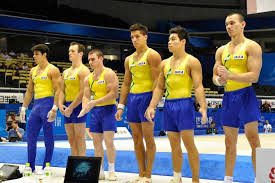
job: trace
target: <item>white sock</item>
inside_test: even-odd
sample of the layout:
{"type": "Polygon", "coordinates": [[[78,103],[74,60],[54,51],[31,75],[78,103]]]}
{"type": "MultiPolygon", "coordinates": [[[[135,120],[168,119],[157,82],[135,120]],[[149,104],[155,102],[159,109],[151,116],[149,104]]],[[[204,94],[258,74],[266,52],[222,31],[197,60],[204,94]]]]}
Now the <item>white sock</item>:
{"type": "Polygon", "coordinates": [[[115,164],[113,163],[108,163],[109,171],[110,172],[115,172],[115,164]]]}
{"type": "Polygon", "coordinates": [[[181,179],[182,173],[180,172],[174,172],[174,179],[175,177],[176,181],[179,181],[181,179]]]}
{"type": "Polygon", "coordinates": [[[255,179],[254,183],[256,183],[256,176],[255,179]]]}
{"type": "Polygon", "coordinates": [[[224,179],[224,183],[232,183],[233,181],[233,177],[229,176],[225,176],[224,179]]]}
{"type": "Polygon", "coordinates": [[[100,171],[100,176],[104,176],[104,168],[105,167],[101,166],[100,171]]]}

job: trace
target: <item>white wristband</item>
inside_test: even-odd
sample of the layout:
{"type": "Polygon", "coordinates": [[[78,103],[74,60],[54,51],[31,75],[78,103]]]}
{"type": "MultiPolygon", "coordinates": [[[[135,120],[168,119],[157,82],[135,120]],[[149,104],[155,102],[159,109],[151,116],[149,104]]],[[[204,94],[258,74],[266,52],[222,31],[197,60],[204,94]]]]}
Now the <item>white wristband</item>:
{"type": "Polygon", "coordinates": [[[25,112],[26,111],[26,107],[21,106],[23,107],[20,108],[22,109],[20,110],[25,112]]]}
{"type": "Polygon", "coordinates": [[[117,109],[121,109],[124,110],[125,106],[124,104],[118,104],[117,109]]]}
{"type": "Polygon", "coordinates": [[[58,109],[57,105],[53,105],[52,109],[56,111],[58,110],[58,109]]]}
{"type": "Polygon", "coordinates": [[[218,79],[220,78],[218,77],[217,76],[215,81],[217,86],[221,86],[221,84],[220,84],[218,79]]]}

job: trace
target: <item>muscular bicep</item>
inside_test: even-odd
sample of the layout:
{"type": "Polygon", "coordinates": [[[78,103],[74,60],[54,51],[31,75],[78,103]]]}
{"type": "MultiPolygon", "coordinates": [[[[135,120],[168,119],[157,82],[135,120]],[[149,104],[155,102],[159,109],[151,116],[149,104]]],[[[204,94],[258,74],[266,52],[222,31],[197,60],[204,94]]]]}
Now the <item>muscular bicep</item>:
{"type": "Polygon", "coordinates": [[[58,91],[56,90],[60,89],[61,83],[61,75],[59,69],[55,68],[53,68],[51,74],[51,78],[53,86],[54,91],[58,91]]]}
{"type": "Polygon", "coordinates": [[[158,88],[162,90],[166,89],[165,88],[165,77],[164,73],[165,61],[163,61],[160,66],[160,72],[158,77],[157,88],[158,88]]]}
{"type": "Polygon", "coordinates": [[[112,71],[105,74],[105,80],[107,84],[107,90],[108,92],[112,91],[116,93],[118,92],[118,78],[114,72],[112,71]]]}
{"type": "Polygon", "coordinates": [[[80,90],[80,91],[84,91],[85,83],[85,79],[90,73],[90,72],[88,68],[86,69],[81,70],[81,71],[78,76],[79,76],[80,90]]]}
{"type": "Polygon", "coordinates": [[[90,99],[90,98],[92,94],[89,83],[88,79],[89,81],[89,76],[87,76],[84,80],[83,86],[84,84],[83,88],[84,86],[84,93],[83,97],[85,97],[89,99],[90,99]]]}
{"type": "Polygon", "coordinates": [[[129,59],[126,59],[125,62],[124,66],[125,64],[125,71],[123,85],[127,86],[131,86],[130,85],[132,81],[132,77],[131,73],[129,69],[129,59]]]}
{"type": "Polygon", "coordinates": [[[218,66],[222,66],[223,65],[222,62],[222,54],[224,47],[220,47],[216,52],[215,57],[215,64],[213,70],[213,75],[217,75],[217,68],[218,66]]]}
{"type": "Polygon", "coordinates": [[[190,64],[190,71],[191,77],[193,81],[194,89],[195,89],[201,86],[202,84],[202,68],[200,62],[196,59],[195,58],[192,62],[192,64],[190,64]]]}
{"type": "Polygon", "coordinates": [[[27,92],[32,93],[34,92],[34,84],[32,78],[32,72],[30,72],[29,79],[27,87],[27,92]]]}
{"type": "Polygon", "coordinates": [[[259,76],[262,65],[262,51],[261,47],[257,44],[253,44],[252,46],[251,44],[249,51],[248,50],[248,55],[247,66],[248,72],[253,72],[258,78],[259,76]]]}
{"type": "Polygon", "coordinates": [[[159,79],[158,78],[160,71],[161,56],[156,52],[154,51],[152,54],[148,55],[148,63],[149,63],[152,77],[153,80],[159,79]]]}

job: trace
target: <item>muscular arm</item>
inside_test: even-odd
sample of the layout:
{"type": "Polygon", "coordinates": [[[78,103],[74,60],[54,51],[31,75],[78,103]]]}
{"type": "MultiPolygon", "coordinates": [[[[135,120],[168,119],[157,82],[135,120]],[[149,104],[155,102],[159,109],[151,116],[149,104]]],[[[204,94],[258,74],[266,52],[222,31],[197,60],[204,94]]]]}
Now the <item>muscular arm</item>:
{"type": "Polygon", "coordinates": [[[189,62],[190,66],[190,71],[191,77],[193,81],[194,88],[195,94],[195,96],[198,101],[200,105],[200,108],[202,108],[206,109],[206,102],[205,98],[204,89],[202,82],[202,70],[200,62],[196,59],[195,58],[191,61],[193,62],[189,62]]]}
{"type": "Polygon", "coordinates": [[[115,73],[114,71],[109,71],[105,73],[104,78],[107,84],[107,94],[105,96],[94,101],[95,105],[97,105],[105,103],[113,100],[117,98],[118,96],[118,78],[115,73]]]}
{"type": "Polygon", "coordinates": [[[78,72],[78,76],[80,81],[80,88],[79,92],[77,96],[74,100],[70,105],[69,108],[73,109],[72,110],[78,106],[82,101],[83,96],[84,92],[84,80],[90,73],[89,69],[88,68],[84,68],[86,69],[83,69],[78,72]]]}
{"type": "Polygon", "coordinates": [[[127,57],[125,61],[125,65],[124,63],[125,69],[124,79],[120,92],[120,98],[119,102],[120,104],[124,104],[125,105],[127,97],[128,97],[128,94],[130,90],[130,86],[132,81],[132,77],[129,69],[129,57],[127,57]]]}
{"type": "Polygon", "coordinates": [[[164,69],[166,62],[167,61],[163,61],[160,65],[160,71],[156,86],[153,92],[153,96],[150,103],[149,107],[155,108],[160,100],[161,100],[162,97],[165,89],[165,82],[164,73],[164,69]]]}
{"type": "Polygon", "coordinates": [[[61,83],[60,85],[61,81],[61,77],[59,69],[55,67],[51,68],[49,72],[50,76],[50,78],[52,81],[53,88],[55,93],[54,100],[54,105],[58,105],[58,101],[61,87],[60,88],[61,83]]]}
{"type": "Polygon", "coordinates": [[[86,109],[89,101],[90,101],[91,96],[92,94],[89,84],[89,74],[84,80],[84,84],[83,82],[84,88],[84,92],[82,100],[82,109],[86,109]]]}
{"type": "Polygon", "coordinates": [[[67,71],[64,71],[61,78],[60,79],[60,90],[58,102],[58,105],[61,106],[64,104],[65,98],[65,90],[64,75],[66,74],[63,74],[67,71]]]}
{"type": "Polygon", "coordinates": [[[30,72],[29,81],[27,86],[27,90],[25,94],[24,100],[22,106],[22,107],[26,107],[27,108],[31,101],[33,96],[34,88],[34,84],[32,80],[32,78],[33,68],[30,72]]]}
{"type": "Polygon", "coordinates": [[[238,82],[245,83],[256,83],[258,80],[260,72],[262,65],[262,51],[261,46],[254,42],[252,42],[246,47],[248,57],[247,62],[247,69],[248,71],[249,72],[240,74],[234,73],[229,72],[228,77],[228,79],[238,82]]]}
{"type": "Polygon", "coordinates": [[[148,62],[150,66],[152,78],[154,82],[153,89],[154,90],[156,88],[157,82],[160,71],[161,55],[160,57],[159,53],[153,50],[154,51],[151,51],[147,58],[148,62]]]}
{"type": "Polygon", "coordinates": [[[223,66],[222,62],[221,58],[222,60],[222,55],[224,48],[224,46],[220,47],[216,52],[215,59],[216,60],[213,70],[213,75],[212,80],[215,85],[220,86],[221,84],[225,84],[223,83],[218,83],[216,82],[218,77],[220,80],[220,77],[218,76],[217,69],[219,66],[223,66]]]}

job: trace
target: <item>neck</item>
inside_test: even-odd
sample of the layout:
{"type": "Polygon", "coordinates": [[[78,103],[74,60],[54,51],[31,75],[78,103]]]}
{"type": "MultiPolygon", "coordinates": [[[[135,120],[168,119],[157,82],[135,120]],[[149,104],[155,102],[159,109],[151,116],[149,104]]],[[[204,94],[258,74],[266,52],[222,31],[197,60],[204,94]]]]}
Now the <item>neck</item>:
{"type": "Polygon", "coordinates": [[[231,42],[233,45],[237,45],[245,41],[245,36],[242,34],[232,37],[231,38],[231,42]]]}
{"type": "Polygon", "coordinates": [[[81,64],[82,66],[82,59],[79,59],[72,62],[72,68],[76,68],[80,66],[81,64]]]}
{"type": "Polygon", "coordinates": [[[40,69],[45,69],[47,67],[49,63],[47,59],[44,60],[38,65],[40,69]]]}
{"type": "Polygon", "coordinates": [[[93,72],[94,72],[94,75],[98,75],[102,73],[104,69],[104,67],[105,66],[101,65],[99,66],[96,68],[95,68],[93,72]]]}
{"type": "Polygon", "coordinates": [[[174,53],[173,51],[173,56],[175,60],[184,58],[187,54],[185,50],[186,49],[178,49],[180,50],[176,50],[174,53]]]}
{"type": "Polygon", "coordinates": [[[145,52],[148,48],[148,47],[149,46],[145,45],[141,47],[137,49],[136,48],[136,53],[139,55],[145,52]]]}

